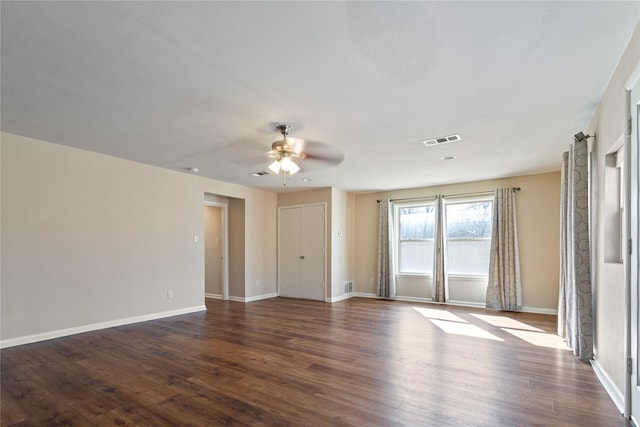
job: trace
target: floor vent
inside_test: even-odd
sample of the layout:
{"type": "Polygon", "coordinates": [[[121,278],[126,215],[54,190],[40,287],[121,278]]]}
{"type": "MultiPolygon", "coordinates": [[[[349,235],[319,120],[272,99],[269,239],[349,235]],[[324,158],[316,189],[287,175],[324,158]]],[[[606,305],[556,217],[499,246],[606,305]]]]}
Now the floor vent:
{"type": "Polygon", "coordinates": [[[344,292],[345,294],[352,293],[353,291],[353,281],[346,281],[348,282],[344,282],[344,292]]]}

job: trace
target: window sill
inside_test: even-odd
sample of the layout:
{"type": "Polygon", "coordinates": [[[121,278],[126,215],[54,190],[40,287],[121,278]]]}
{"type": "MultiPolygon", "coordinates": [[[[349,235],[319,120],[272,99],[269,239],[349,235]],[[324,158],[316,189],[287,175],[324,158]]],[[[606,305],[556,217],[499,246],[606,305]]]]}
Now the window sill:
{"type": "Polygon", "coordinates": [[[479,279],[486,280],[488,279],[488,275],[482,275],[462,274],[449,274],[448,276],[449,278],[466,279],[479,279]]]}
{"type": "Polygon", "coordinates": [[[395,276],[398,277],[418,278],[432,278],[433,276],[432,274],[416,273],[396,273],[395,276]]]}

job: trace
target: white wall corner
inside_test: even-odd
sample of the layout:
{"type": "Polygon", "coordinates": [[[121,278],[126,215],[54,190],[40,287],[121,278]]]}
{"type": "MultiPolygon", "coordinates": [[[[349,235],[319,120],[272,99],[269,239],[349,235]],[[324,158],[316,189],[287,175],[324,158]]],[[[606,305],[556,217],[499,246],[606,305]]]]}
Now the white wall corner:
{"type": "Polygon", "coordinates": [[[335,297],[325,299],[325,302],[328,302],[333,303],[349,299],[355,296],[356,296],[353,292],[351,293],[343,294],[343,295],[335,297]]]}
{"type": "Polygon", "coordinates": [[[268,293],[270,294],[266,294],[258,295],[242,299],[243,302],[250,302],[267,299],[274,298],[278,296],[278,294],[276,293],[268,293]]]}
{"type": "Polygon", "coordinates": [[[606,371],[602,368],[597,359],[590,361],[594,371],[598,379],[605,389],[621,414],[625,413],[624,412],[624,394],[615,384],[611,378],[606,371]]]}

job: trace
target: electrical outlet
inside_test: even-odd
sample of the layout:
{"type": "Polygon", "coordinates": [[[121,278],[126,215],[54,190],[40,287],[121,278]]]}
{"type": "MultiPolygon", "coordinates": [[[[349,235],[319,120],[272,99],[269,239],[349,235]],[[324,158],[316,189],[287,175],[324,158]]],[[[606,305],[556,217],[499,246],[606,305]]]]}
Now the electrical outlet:
{"type": "Polygon", "coordinates": [[[167,297],[168,299],[172,299],[173,297],[173,291],[171,290],[167,290],[167,297]]]}

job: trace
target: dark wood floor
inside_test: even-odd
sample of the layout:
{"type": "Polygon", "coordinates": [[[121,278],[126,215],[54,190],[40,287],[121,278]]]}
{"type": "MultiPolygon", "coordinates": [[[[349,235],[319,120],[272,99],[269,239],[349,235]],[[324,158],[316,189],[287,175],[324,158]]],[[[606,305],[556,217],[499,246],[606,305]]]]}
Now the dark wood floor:
{"type": "Polygon", "coordinates": [[[569,351],[532,344],[514,334],[529,334],[534,340],[549,339],[552,346],[556,317],[530,314],[508,315],[522,323],[503,325],[505,313],[430,305],[355,298],[334,304],[278,298],[244,304],[207,299],[208,311],[87,333],[3,350],[1,354],[1,426],[124,425],[170,426],[246,425],[469,426],[627,426],[588,365],[579,362],[569,351]],[[523,331],[532,327],[551,333],[523,331]]]}

